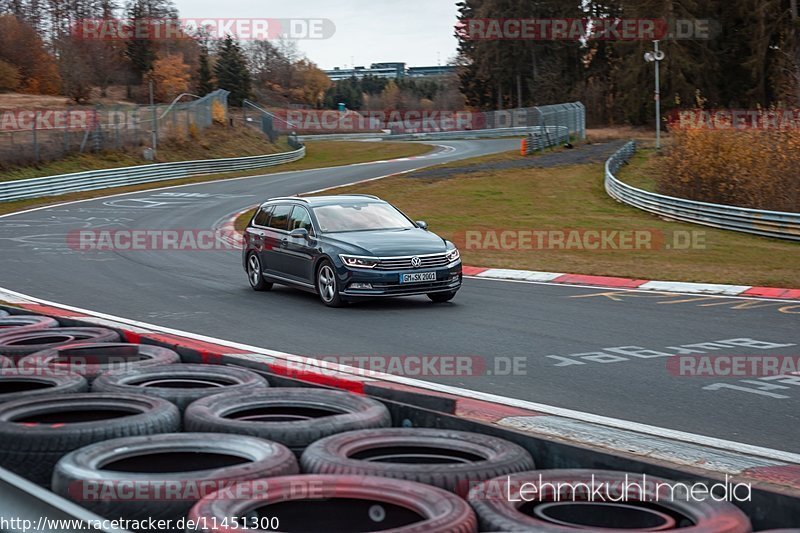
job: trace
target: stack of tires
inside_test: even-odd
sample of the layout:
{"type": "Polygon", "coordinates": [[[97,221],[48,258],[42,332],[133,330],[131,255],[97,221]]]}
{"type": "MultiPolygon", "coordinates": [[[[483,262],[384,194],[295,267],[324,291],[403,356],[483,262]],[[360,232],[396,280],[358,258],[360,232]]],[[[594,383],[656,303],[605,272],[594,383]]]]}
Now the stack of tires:
{"type": "Polygon", "coordinates": [[[517,444],[497,437],[447,429],[397,428],[384,404],[368,397],[342,391],[308,388],[275,388],[258,372],[236,367],[186,364],[170,349],[149,345],[124,343],[117,332],[101,328],[64,328],[51,318],[0,316],[0,465],[105,517],[134,520],[171,519],[183,529],[212,532],[233,530],[447,532],[505,531],[656,531],[680,529],[686,533],[750,533],[748,518],[730,503],[648,499],[647,488],[624,501],[594,502],[583,493],[543,493],[523,499],[520,487],[541,482],[576,488],[597,480],[620,488],[625,472],[569,470],[537,470],[532,454],[517,444]]]}

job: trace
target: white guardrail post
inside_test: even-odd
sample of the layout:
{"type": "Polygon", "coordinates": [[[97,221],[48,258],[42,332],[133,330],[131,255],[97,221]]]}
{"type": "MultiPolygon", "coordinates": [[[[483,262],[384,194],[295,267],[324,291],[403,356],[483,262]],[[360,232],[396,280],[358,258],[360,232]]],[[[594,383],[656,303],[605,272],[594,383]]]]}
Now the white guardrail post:
{"type": "Polygon", "coordinates": [[[196,176],[262,168],[300,160],[305,156],[306,148],[303,146],[293,151],[282,153],[235,158],[175,162],[90,171],[28,179],[0,182],[0,202],[59,195],[68,193],[94,190],[196,176]]]}
{"type": "Polygon", "coordinates": [[[637,149],[634,141],[630,141],[609,158],[605,165],[605,189],[612,198],[632,206],[665,218],[704,225],[718,228],[795,241],[800,241],[800,213],[769,211],[695,201],[653,193],[636,188],[622,182],[614,176],[622,166],[628,162],[637,149]]]}

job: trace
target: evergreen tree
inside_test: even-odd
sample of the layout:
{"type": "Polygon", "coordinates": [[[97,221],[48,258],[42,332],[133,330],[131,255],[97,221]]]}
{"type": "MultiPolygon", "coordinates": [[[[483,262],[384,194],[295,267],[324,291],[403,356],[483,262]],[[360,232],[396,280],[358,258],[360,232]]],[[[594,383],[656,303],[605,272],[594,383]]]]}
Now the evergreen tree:
{"type": "Polygon", "coordinates": [[[199,95],[204,96],[214,90],[214,85],[210,66],[208,52],[206,48],[202,46],[199,57],[199,63],[197,89],[199,95]]]}
{"type": "Polygon", "coordinates": [[[219,88],[230,91],[229,102],[235,106],[241,106],[244,99],[250,97],[251,89],[251,79],[246,60],[242,50],[238,43],[228,34],[223,43],[214,69],[219,88]]]}

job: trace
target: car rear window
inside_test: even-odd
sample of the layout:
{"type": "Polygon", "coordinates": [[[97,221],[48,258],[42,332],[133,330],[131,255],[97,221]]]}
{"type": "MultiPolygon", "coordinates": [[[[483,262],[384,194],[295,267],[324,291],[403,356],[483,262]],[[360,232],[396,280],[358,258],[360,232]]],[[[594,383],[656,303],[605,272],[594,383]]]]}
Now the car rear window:
{"type": "Polygon", "coordinates": [[[270,220],[269,227],[273,229],[284,230],[288,230],[288,222],[293,206],[289,205],[278,205],[274,207],[270,220]]]}
{"type": "Polygon", "coordinates": [[[255,225],[264,227],[268,226],[271,210],[271,206],[267,206],[260,208],[253,221],[255,225]]]}

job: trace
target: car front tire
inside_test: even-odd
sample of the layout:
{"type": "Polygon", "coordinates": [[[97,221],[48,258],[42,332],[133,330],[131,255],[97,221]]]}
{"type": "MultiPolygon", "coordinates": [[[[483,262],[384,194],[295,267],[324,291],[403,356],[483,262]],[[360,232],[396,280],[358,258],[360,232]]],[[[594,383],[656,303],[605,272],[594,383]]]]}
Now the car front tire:
{"type": "Polygon", "coordinates": [[[250,253],[247,259],[247,272],[248,280],[252,289],[259,292],[272,290],[273,284],[264,280],[262,273],[262,268],[260,260],[256,253],[250,253]]]}
{"type": "Polygon", "coordinates": [[[321,300],[326,306],[333,307],[341,307],[345,304],[339,292],[339,284],[333,264],[328,260],[324,260],[320,265],[317,271],[316,282],[316,288],[321,300]]]}
{"type": "Polygon", "coordinates": [[[444,303],[452,300],[456,296],[457,291],[449,291],[447,292],[428,293],[427,295],[429,299],[436,303],[444,303]]]}

